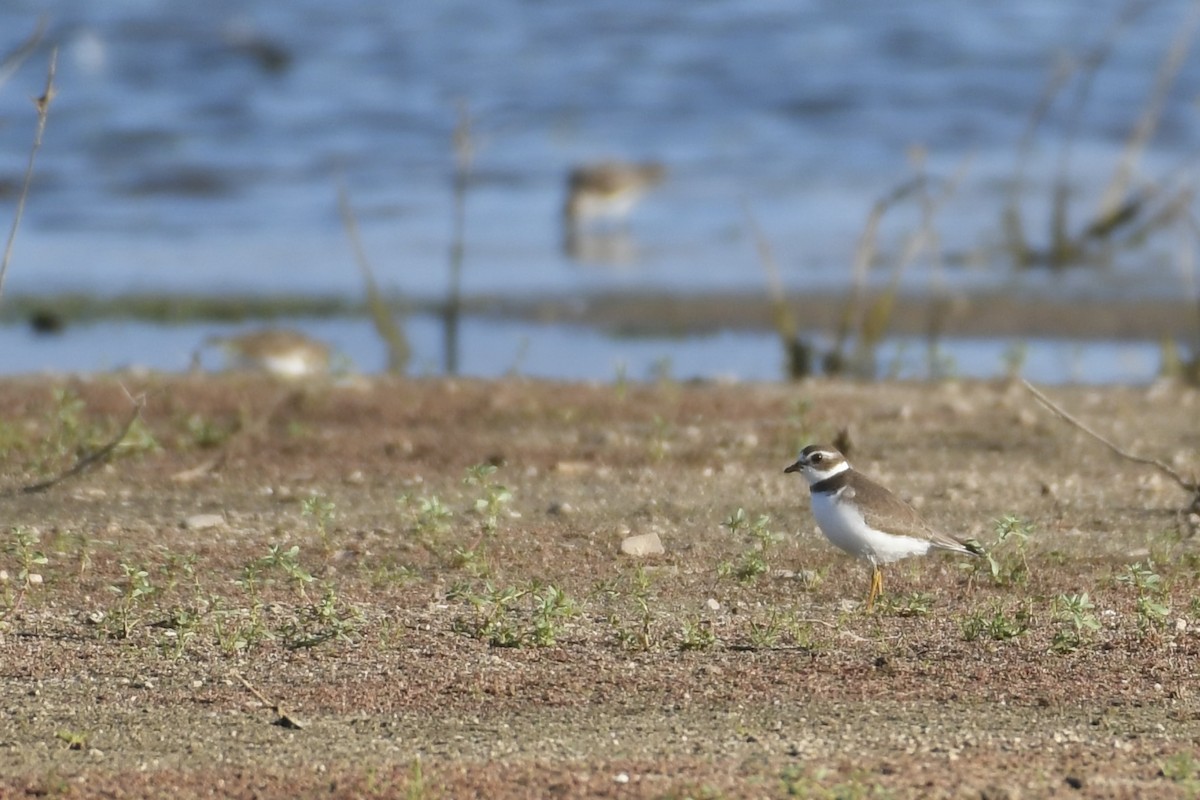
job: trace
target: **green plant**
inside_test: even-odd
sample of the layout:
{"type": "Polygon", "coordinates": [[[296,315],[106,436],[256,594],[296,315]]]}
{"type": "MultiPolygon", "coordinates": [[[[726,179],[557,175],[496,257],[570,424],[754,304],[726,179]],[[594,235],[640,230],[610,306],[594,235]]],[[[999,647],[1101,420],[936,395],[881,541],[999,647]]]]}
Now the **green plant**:
{"type": "Polygon", "coordinates": [[[760,515],[752,520],[744,509],[739,506],[721,525],[734,535],[746,537],[750,546],[740,553],[736,561],[721,562],[717,567],[718,577],[733,577],[740,582],[747,583],[753,582],[769,571],[768,554],[777,541],[777,536],[769,528],[770,516],[760,515]]]}
{"type": "Polygon", "coordinates": [[[28,592],[34,587],[42,584],[43,577],[37,569],[48,564],[49,559],[37,546],[40,541],[40,534],[22,526],[18,526],[12,529],[5,550],[6,554],[12,558],[16,565],[15,588],[9,585],[6,572],[3,577],[5,611],[0,620],[6,619],[20,608],[28,592]]]}
{"type": "Polygon", "coordinates": [[[120,566],[123,574],[121,582],[109,586],[109,591],[118,596],[116,605],[104,618],[107,633],[127,640],[142,619],[141,608],[157,590],[150,580],[148,570],[122,562],[120,566]]]}
{"type": "Polygon", "coordinates": [[[932,607],[934,600],[932,596],[926,593],[915,592],[905,596],[887,596],[881,604],[881,610],[884,614],[901,617],[909,617],[926,616],[932,607]]]}
{"type": "Polygon", "coordinates": [[[358,608],[341,600],[332,584],[325,584],[320,600],[300,609],[295,620],[284,626],[280,632],[283,644],[290,649],[310,648],[332,640],[352,641],[351,635],[358,630],[362,615],[358,608]]]}
{"type": "Polygon", "coordinates": [[[1026,550],[1029,537],[1033,529],[1029,521],[1014,515],[1007,515],[995,521],[995,537],[991,545],[985,549],[981,548],[984,561],[974,560],[969,567],[976,573],[983,569],[985,564],[991,580],[998,585],[1022,585],[1028,582],[1029,568],[1026,550]]]}
{"type": "Polygon", "coordinates": [[[1149,593],[1157,595],[1162,593],[1164,589],[1162,580],[1155,570],[1155,565],[1151,559],[1144,562],[1138,562],[1126,566],[1123,572],[1116,577],[1117,583],[1129,586],[1143,594],[1149,593]]]}
{"type": "Polygon", "coordinates": [[[1053,602],[1053,618],[1060,626],[1052,641],[1052,648],[1055,652],[1064,653],[1074,652],[1087,643],[1093,633],[1100,629],[1100,624],[1093,613],[1094,607],[1087,592],[1072,595],[1060,594],[1053,602]]]}
{"type": "Polygon", "coordinates": [[[612,603],[627,598],[627,603],[633,606],[633,617],[631,624],[627,624],[628,619],[618,611],[611,613],[608,618],[609,624],[616,629],[618,641],[625,647],[631,649],[650,650],[654,645],[654,621],[652,588],[653,584],[652,575],[639,564],[631,574],[627,574],[601,589],[612,603]]]}
{"type": "Polygon", "coordinates": [[[556,586],[532,583],[527,586],[510,586],[498,587],[485,580],[480,590],[467,583],[454,586],[448,594],[448,598],[466,600],[474,610],[474,619],[456,621],[455,629],[487,641],[495,647],[519,647],[527,645],[546,647],[556,644],[565,623],[579,614],[578,606],[566,593],[556,586]]]}
{"type": "Polygon", "coordinates": [[[302,516],[313,519],[324,548],[328,553],[331,549],[330,530],[335,514],[336,505],[320,496],[314,494],[302,501],[301,512],[302,516]]]}
{"type": "Polygon", "coordinates": [[[56,731],[55,738],[66,743],[68,748],[72,750],[83,750],[87,745],[89,736],[86,732],[67,730],[56,731]]]}
{"type": "Polygon", "coordinates": [[[683,622],[680,640],[680,650],[706,650],[712,647],[717,640],[710,621],[697,619],[688,619],[683,622]]]}
{"type": "Polygon", "coordinates": [[[1116,582],[1132,588],[1137,592],[1136,609],[1139,631],[1144,634],[1154,631],[1161,631],[1165,626],[1171,608],[1163,600],[1166,591],[1166,587],[1160,575],[1156,572],[1153,560],[1127,565],[1122,573],[1116,576],[1116,582]]]}
{"type": "Polygon", "coordinates": [[[767,613],[765,620],[760,620],[757,615],[750,617],[748,635],[749,644],[756,649],[767,649],[776,647],[785,636],[789,636],[799,646],[809,648],[813,646],[812,629],[811,622],[797,620],[793,614],[785,615],[772,607],[767,613]]]}
{"type": "Polygon", "coordinates": [[[998,602],[990,613],[974,612],[961,621],[962,634],[966,641],[974,641],[984,637],[997,641],[1007,641],[1015,638],[1028,631],[1031,621],[1031,615],[1027,606],[1020,607],[1010,616],[998,602]]]}
{"type": "Polygon", "coordinates": [[[124,435],[116,446],[114,454],[119,456],[130,455],[137,455],[159,451],[161,447],[148,427],[140,416],[133,419],[124,435]]]}
{"type": "Polygon", "coordinates": [[[423,534],[443,531],[448,525],[453,513],[436,495],[416,497],[405,494],[398,498],[399,505],[409,513],[413,521],[416,532],[423,534]]]}
{"type": "Polygon", "coordinates": [[[425,796],[425,787],[420,756],[418,755],[413,758],[409,772],[409,777],[406,789],[406,796],[407,800],[422,800],[425,796]]]}
{"type": "Polygon", "coordinates": [[[226,441],[237,429],[237,423],[229,423],[223,424],[198,414],[189,415],[184,424],[190,445],[197,448],[205,449],[218,447],[226,441]]]}
{"type": "MultiPolygon", "coordinates": [[[[662,461],[671,450],[671,438],[673,430],[669,422],[659,415],[655,415],[652,422],[651,431],[647,440],[647,444],[651,458],[656,461],[662,461]]],[[[665,374],[657,377],[657,381],[662,385],[669,379],[669,367],[665,374]]],[[[670,362],[666,360],[668,367],[670,362]]]]}
{"type": "Polygon", "coordinates": [[[255,576],[261,575],[264,570],[278,569],[294,584],[300,597],[308,601],[307,585],[314,581],[313,575],[303,568],[299,561],[299,548],[296,544],[284,551],[281,545],[274,544],[269,546],[267,555],[257,560],[255,576]]]}
{"type": "Polygon", "coordinates": [[[1182,750],[1164,759],[1160,764],[1160,774],[1166,779],[1178,784],[1189,793],[1200,793],[1200,758],[1190,751],[1182,750]]]}
{"type": "Polygon", "coordinates": [[[476,499],[473,505],[473,510],[481,519],[484,532],[493,532],[497,527],[499,518],[512,499],[512,493],[504,486],[494,481],[491,477],[497,472],[497,467],[491,464],[481,463],[468,468],[466,476],[463,481],[465,485],[479,488],[482,492],[482,496],[476,499]]]}
{"type": "Polygon", "coordinates": [[[564,622],[577,617],[580,613],[577,604],[558,587],[552,584],[536,588],[533,593],[535,603],[532,621],[532,640],[535,645],[542,647],[556,644],[564,622]]]}

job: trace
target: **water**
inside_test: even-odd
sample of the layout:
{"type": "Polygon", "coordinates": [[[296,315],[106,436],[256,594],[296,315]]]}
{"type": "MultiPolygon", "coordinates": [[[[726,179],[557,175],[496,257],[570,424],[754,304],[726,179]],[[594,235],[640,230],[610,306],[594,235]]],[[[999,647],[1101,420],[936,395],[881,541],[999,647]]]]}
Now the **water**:
{"type": "MultiPolygon", "coordinates": [[[[682,291],[760,288],[764,277],[743,216],[746,203],[770,241],[788,287],[841,288],[871,204],[912,174],[910,150],[923,147],[928,173],[958,187],[935,217],[941,248],[954,255],[999,242],[1004,190],[1015,171],[1017,144],[1057,62],[1102,43],[1124,2],[1015,0],[996,4],[733,0],[670,4],[607,0],[578,4],[481,0],[250,3],[227,0],[188,5],[162,0],[59,0],[51,5],[46,42],[0,89],[0,219],[9,219],[35,124],[29,99],[42,91],[48,44],[61,47],[55,100],[6,291],[308,292],[358,295],[362,285],[336,211],[337,185],[349,192],[382,286],[427,298],[444,293],[451,226],[452,136],[461,102],[474,118],[475,178],[468,200],[464,292],[524,295],[651,287],[682,291]],[[572,164],[608,156],[662,160],[670,179],[644,202],[621,235],[623,264],[583,262],[563,252],[559,218],[565,172],[572,164]]],[[[1091,211],[1147,98],[1161,59],[1192,4],[1176,0],[1152,4],[1127,27],[1096,77],[1071,156],[1077,227],[1091,211]]],[[[1171,174],[1187,184],[1200,130],[1192,101],[1200,89],[1200,59],[1189,53],[1164,106],[1160,124],[1135,176],[1154,183],[1171,174]]],[[[1104,292],[1178,292],[1179,236],[1162,236],[1115,264],[1103,277],[1104,292]]],[[[1017,278],[993,258],[974,268],[938,270],[921,261],[907,273],[906,285],[922,291],[932,279],[966,286],[1024,284],[1066,293],[1096,289],[1095,271],[1017,278]]],[[[1040,239],[1048,214],[1047,195],[1075,82],[1047,114],[1029,168],[1029,232],[1040,239]]],[[[0,6],[0,53],[20,42],[46,10],[45,0],[10,0],[0,6]]],[[[884,252],[896,254],[921,217],[915,202],[890,212],[880,233],[884,252]]]]}
{"type": "MultiPolygon", "coordinates": [[[[614,337],[594,330],[567,326],[548,327],[526,322],[467,318],[460,331],[460,373],[470,377],[492,378],[511,375],[577,381],[653,380],[658,378],[775,381],[784,377],[782,352],[775,336],[763,333],[726,332],[683,339],[614,337]]],[[[947,340],[932,354],[925,339],[897,338],[880,348],[877,361],[881,373],[904,379],[924,380],[933,377],[992,378],[1006,374],[1018,353],[1021,374],[1037,383],[1148,383],[1156,377],[1161,355],[1158,344],[1150,342],[972,339],[947,340]]],[[[178,372],[188,369],[196,356],[204,369],[219,370],[227,366],[219,352],[200,346],[210,335],[229,335],[254,329],[256,325],[156,325],[128,322],[72,327],[59,336],[38,336],[23,326],[0,326],[0,353],[5,353],[6,373],[56,372],[63,373],[104,371],[133,368],[178,372]]],[[[295,326],[334,346],[339,368],[376,373],[386,367],[386,352],[370,322],[344,319],[294,320],[295,326]]],[[[440,319],[419,315],[407,321],[406,330],[413,352],[411,374],[439,374],[445,359],[440,319]]]]}

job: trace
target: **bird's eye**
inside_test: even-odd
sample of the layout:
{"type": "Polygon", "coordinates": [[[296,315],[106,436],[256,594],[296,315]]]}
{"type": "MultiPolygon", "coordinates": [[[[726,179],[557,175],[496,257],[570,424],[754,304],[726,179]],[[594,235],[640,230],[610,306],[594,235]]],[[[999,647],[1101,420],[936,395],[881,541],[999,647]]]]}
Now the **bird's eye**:
{"type": "Polygon", "coordinates": [[[822,462],[824,458],[823,454],[819,453],[814,453],[810,458],[810,462],[814,464],[818,464],[822,462]]]}

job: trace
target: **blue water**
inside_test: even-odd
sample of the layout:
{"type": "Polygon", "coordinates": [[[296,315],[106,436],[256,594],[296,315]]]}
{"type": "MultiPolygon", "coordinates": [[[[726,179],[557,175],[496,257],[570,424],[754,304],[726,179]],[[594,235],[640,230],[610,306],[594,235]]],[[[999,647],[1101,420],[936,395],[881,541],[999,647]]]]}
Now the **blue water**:
{"type": "MultiPolygon", "coordinates": [[[[358,212],[365,240],[384,285],[426,296],[443,291],[450,230],[451,136],[462,101],[475,119],[476,178],[468,204],[466,291],[570,291],[649,285],[688,289],[762,285],[762,271],[746,233],[741,202],[748,202],[770,240],[789,286],[840,286],[871,204],[911,174],[909,148],[925,148],[930,174],[949,180],[962,169],[958,190],[936,219],[943,248],[956,252],[998,240],[1002,189],[1013,173],[1017,143],[1057,61],[1081,56],[1104,39],[1124,0],[890,3],[602,0],[576,4],[490,0],[178,3],[167,0],[62,0],[50,4],[44,45],[0,89],[0,173],[6,222],[33,131],[32,97],[42,90],[49,44],[60,45],[58,88],[10,278],[10,292],[81,288],[113,293],[134,289],[358,292],[359,281],[336,211],[336,185],[344,181],[358,212]],[[644,203],[630,223],[638,252],[624,270],[597,269],[563,254],[558,221],[564,174],[571,164],[607,156],[661,159],[672,178],[644,203]]],[[[1081,218],[1092,210],[1147,96],[1160,60],[1191,4],[1179,1],[1156,3],[1130,24],[1095,80],[1072,157],[1081,218]]],[[[1200,61],[1192,54],[1185,62],[1138,175],[1155,181],[1188,162],[1200,138],[1193,99],[1200,88],[1200,61]]],[[[1035,188],[1045,187],[1056,159],[1072,83],[1048,116],[1030,173],[1035,188]]],[[[13,47],[48,9],[45,0],[9,0],[0,6],[0,49],[13,47]]],[[[884,247],[897,251],[919,215],[912,203],[884,227],[884,247]]],[[[1138,275],[1171,286],[1171,270],[1142,255],[1138,275]]],[[[1037,234],[1045,219],[1045,197],[1030,196],[1030,225],[1037,234]]]]}
{"type": "MultiPolygon", "coordinates": [[[[748,206],[771,244],[785,283],[792,288],[842,289],[871,205],[913,174],[916,158],[941,188],[956,187],[934,216],[938,247],[946,254],[984,253],[962,269],[922,257],[905,273],[905,286],[1018,286],[1039,291],[1173,294],[1180,288],[1180,231],[1165,231],[1105,269],[1017,275],[989,247],[1001,242],[1001,210],[1017,161],[1017,144],[1057,64],[1076,62],[1105,40],[1125,0],[1009,0],[1003,3],[720,0],[680,3],[604,0],[572,4],[507,0],[180,3],[167,0],[8,0],[0,6],[0,54],[10,51],[46,13],[48,31],[37,51],[0,85],[0,220],[7,228],[34,130],[31,98],[42,91],[50,45],[60,47],[56,95],[6,291],[320,292],[359,296],[362,284],[336,210],[337,186],[345,185],[383,288],[431,298],[444,293],[451,232],[452,135],[461,105],[471,111],[475,157],[466,218],[465,292],[582,294],[594,290],[761,288],[764,274],[745,223],[748,206]],[[573,164],[608,157],[662,160],[670,175],[619,231],[602,233],[598,256],[565,253],[559,217],[565,173],[573,164]]],[[[1092,213],[1152,88],[1161,59],[1193,6],[1184,0],[1152,3],[1123,30],[1094,80],[1070,155],[1074,225],[1092,213]]],[[[1194,99],[1200,91],[1200,58],[1189,51],[1163,107],[1160,123],[1134,173],[1138,185],[1171,176],[1187,186],[1200,132],[1194,99]]],[[[1081,84],[1077,75],[1049,109],[1027,168],[1026,224],[1034,244],[1045,244],[1048,198],[1072,101],[1081,84]]],[[[893,263],[920,222],[919,204],[913,199],[888,213],[880,232],[882,259],[893,263]]],[[[567,376],[571,359],[549,370],[567,376]]]]}
{"type": "MultiPolygon", "coordinates": [[[[460,374],[488,379],[510,375],[580,381],[653,380],[657,378],[774,381],[785,377],[782,352],[775,336],[764,333],[727,332],[684,339],[612,337],[601,332],[567,326],[550,327],[526,322],[466,319],[460,330],[460,374]]],[[[918,380],[943,377],[992,378],[1007,374],[1019,352],[1020,374],[1039,383],[1145,384],[1157,377],[1161,353],[1154,342],[972,339],[947,340],[932,355],[925,340],[907,337],[887,342],[878,352],[879,375],[918,380]]],[[[7,373],[83,373],[128,369],[180,372],[189,369],[196,354],[199,366],[210,371],[228,367],[219,351],[200,348],[207,336],[236,334],[257,328],[252,324],[233,326],[205,325],[162,326],[136,322],[75,326],[56,336],[37,336],[24,326],[0,326],[0,348],[7,373]]],[[[369,321],[335,320],[293,320],[293,326],[333,346],[338,370],[375,373],[385,369],[387,353],[369,321]]],[[[410,375],[436,375],[443,371],[445,355],[441,321],[420,315],[407,321],[406,330],[413,352],[410,375]]]]}

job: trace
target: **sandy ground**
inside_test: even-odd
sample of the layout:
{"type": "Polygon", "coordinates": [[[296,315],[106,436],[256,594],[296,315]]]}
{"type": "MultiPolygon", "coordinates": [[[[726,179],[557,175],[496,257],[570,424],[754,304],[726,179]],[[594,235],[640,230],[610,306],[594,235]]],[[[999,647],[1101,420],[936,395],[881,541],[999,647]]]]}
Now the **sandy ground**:
{"type": "MultiPolygon", "coordinates": [[[[1120,460],[1043,410],[1019,384],[810,382],[791,385],[567,385],[527,381],[375,380],[297,388],[250,376],[116,377],[0,381],[0,487],[4,487],[0,561],[0,795],[84,797],[984,797],[1195,797],[1200,791],[1200,548],[1186,493],[1152,469],[1120,460]],[[832,548],[815,529],[800,478],[781,473],[801,445],[846,430],[854,465],[898,491],[941,529],[991,545],[992,560],[934,556],[889,568],[884,603],[865,614],[866,570],[832,548]],[[146,399],[142,418],[110,461],[35,494],[18,489],[61,472],[111,437],[130,412],[126,389],[146,399]],[[641,557],[621,553],[624,539],[655,534],[665,552],[641,557]]],[[[1200,467],[1200,391],[1163,385],[1139,389],[1058,389],[1051,396],[1105,434],[1190,474],[1200,467]]]]}

